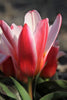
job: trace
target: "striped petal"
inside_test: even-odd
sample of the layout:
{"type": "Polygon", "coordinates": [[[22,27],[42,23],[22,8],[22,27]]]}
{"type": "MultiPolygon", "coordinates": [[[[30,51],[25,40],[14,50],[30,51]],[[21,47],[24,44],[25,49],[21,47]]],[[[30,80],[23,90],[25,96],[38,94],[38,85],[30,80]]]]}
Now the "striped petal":
{"type": "Polygon", "coordinates": [[[10,28],[7,23],[2,20],[0,20],[0,27],[1,27],[4,34],[9,42],[12,46],[13,47],[15,47],[16,46],[14,41],[13,36],[14,36],[10,28]]]}
{"type": "Polygon", "coordinates": [[[42,20],[39,22],[38,27],[36,29],[35,33],[34,33],[34,36],[35,36],[36,48],[37,49],[37,56],[38,56],[37,68],[36,68],[36,72],[35,73],[37,74],[39,72],[39,69],[41,71],[42,70],[42,66],[40,66],[41,60],[43,56],[43,54],[45,49],[45,45],[47,40],[47,36],[48,36],[48,20],[47,19],[42,20]],[[39,67],[40,66],[40,67],[39,67]]]}
{"type": "Polygon", "coordinates": [[[39,14],[36,10],[31,10],[33,11],[29,11],[25,16],[25,20],[24,23],[28,24],[32,32],[34,32],[36,27],[38,23],[41,19],[40,15],[39,14]]]}
{"type": "Polygon", "coordinates": [[[61,24],[62,23],[62,16],[59,13],[54,23],[53,23],[53,25],[51,26],[51,29],[50,28],[49,35],[48,35],[47,43],[46,43],[45,52],[46,54],[49,52],[49,50],[50,50],[53,44],[53,45],[57,37],[57,35],[58,35],[59,31],[60,30],[61,24]],[[47,53],[46,53],[47,52],[47,53]]]}
{"type": "Polygon", "coordinates": [[[10,44],[4,35],[5,34],[0,34],[0,52],[1,52],[7,55],[11,55],[11,53],[13,50],[12,46],[10,44]]]}
{"type": "Polygon", "coordinates": [[[31,31],[27,24],[25,24],[20,35],[19,40],[18,47],[18,51],[20,66],[21,70],[23,73],[24,74],[28,76],[33,76],[34,73],[36,68],[37,56],[36,52],[35,41],[32,33],[31,32],[31,31]]]}
{"type": "Polygon", "coordinates": [[[13,33],[15,38],[13,39],[17,39],[14,41],[18,40],[20,34],[22,30],[22,26],[18,26],[13,23],[11,26],[12,33],[13,33]]]}
{"type": "Polygon", "coordinates": [[[19,52],[17,51],[18,49],[18,43],[19,35],[20,35],[22,30],[22,26],[18,26],[13,23],[11,26],[11,30],[13,34],[14,34],[13,39],[15,42],[16,48],[16,52],[19,52]]]}

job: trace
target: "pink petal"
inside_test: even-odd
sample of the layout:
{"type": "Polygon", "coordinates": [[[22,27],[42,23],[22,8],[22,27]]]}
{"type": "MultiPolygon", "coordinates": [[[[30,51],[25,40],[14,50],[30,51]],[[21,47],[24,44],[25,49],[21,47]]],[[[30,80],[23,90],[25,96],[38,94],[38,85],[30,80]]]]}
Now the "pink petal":
{"type": "Polygon", "coordinates": [[[15,42],[16,48],[16,52],[19,52],[17,51],[18,49],[18,43],[19,35],[20,35],[22,30],[22,26],[18,26],[14,24],[11,25],[11,30],[14,36],[13,35],[13,39],[15,42]]]}
{"type": "Polygon", "coordinates": [[[24,23],[28,24],[30,28],[32,31],[33,32],[34,32],[36,27],[38,23],[41,19],[40,15],[39,14],[36,10],[31,10],[33,11],[29,11],[25,16],[25,20],[24,23]]]}
{"type": "MultiPolygon", "coordinates": [[[[8,56],[8,55],[11,56],[13,61],[15,60],[18,62],[17,58],[18,60],[17,55],[15,49],[12,48],[12,47],[4,35],[5,34],[1,34],[0,43],[0,51],[3,55],[4,54],[8,56]]],[[[13,62],[13,63],[14,63],[15,62],[13,62]]]]}
{"type": "Polygon", "coordinates": [[[0,37],[0,52],[5,53],[3,54],[10,55],[11,53],[9,52],[12,52],[13,48],[12,47],[4,35],[5,34],[1,34],[0,37]]]}
{"type": "Polygon", "coordinates": [[[18,40],[20,34],[22,30],[22,26],[18,26],[13,23],[11,26],[11,29],[14,35],[14,37],[18,40]]]}
{"type": "Polygon", "coordinates": [[[27,24],[25,24],[19,38],[18,48],[18,52],[20,64],[20,66],[22,73],[28,76],[33,76],[33,75],[35,71],[37,58],[36,49],[35,45],[35,41],[33,35],[30,30],[27,24]]]}
{"type": "Polygon", "coordinates": [[[45,49],[45,54],[47,51],[47,54],[54,43],[56,39],[60,29],[62,21],[62,17],[59,13],[55,21],[51,27],[51,29],[50,29],[47,41],[45,49]]]}
{"type": "Polygon", "coordinates": [[[15,46],[15,42],[14,44],[13,36],[12,32],[10,28],[7,24],[7,23],[2,20],[0,20],[0,25],[3,31],[3,32],[7,39],[14,48],[15,46]]]}
{"type": "Polygon", "coordinates": [[[43,68],[40,66],[40,63],[41,63],[41,58],[43,57],[43,54],[45,49],[45,45],[47,40],[47,36],[48,36],[48,27],[50,27],[48,26],[48,20],[47,19],[42,20],[39,22],[38,26],[34,34],[35,37],[35,42],[36,42],[37,56],[38,56],[38,64],[36,69],[36,73],[39,72],[39,70],[41,70],[43,68]],[[39,66],[40,66],[40,67],[39,66]],[[41,67],[41,68],[40,67],[41,67]]]}
{"type": "Polygon", "coordinates": [[[53,45],[54,46],[59,46],[59,42],[60,41],[56,40],[53,45]]]}
{"type": "Polygon", "coordinates": [[[0,35],[3,33],[1,27],[0,29],[0,35]]]}
{"type": "Polygon", "coordinates": [[[48,36],[51,30],[52,26],[52,24],[51,26],[50,24],[49,29],[48,36]]]}

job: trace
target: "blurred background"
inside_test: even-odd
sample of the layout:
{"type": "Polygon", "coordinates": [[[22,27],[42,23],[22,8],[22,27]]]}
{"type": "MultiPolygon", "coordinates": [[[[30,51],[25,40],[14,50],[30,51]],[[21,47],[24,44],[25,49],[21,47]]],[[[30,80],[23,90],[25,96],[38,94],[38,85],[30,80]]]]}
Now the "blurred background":
{"type": "MultiPolygon", "coordinates": [[[[50,22],[50,24],[52,24],[56,17],[58,13],[62,13],[61,14],[63,18],[62,25],[59,36],[58,37],[60,48],[60,50],[62,50],[66,52],[67,54],[67,0],[0,0],[0,19],[1,19],[5,20],[10,26],[13,22],[14,23],[18,25],[23,25],[24,23],[24,15],[30,10],[37,9],[40,14],[42,18],[44,18],[48,17],[50,22]]],[[[58,66],[58,71],[60,72],[59,76],[65,79],[67,79],[67,56],[60,58],[59,61],[60,62],[58,66]]]]}

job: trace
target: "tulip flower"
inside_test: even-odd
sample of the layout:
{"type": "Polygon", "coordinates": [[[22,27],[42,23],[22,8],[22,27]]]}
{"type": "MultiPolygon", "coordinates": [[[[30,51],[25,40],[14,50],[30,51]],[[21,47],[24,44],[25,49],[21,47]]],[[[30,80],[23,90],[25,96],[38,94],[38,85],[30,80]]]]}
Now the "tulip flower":
{"type": "MultiPolygon", "coordinates": [[[[24,26],[22,27],[23,26],[18,26],[14,24],[12,24],[10,28],[7,24],[7,23],[2,20],[0,20],[0,26],[2,30],[1,34],[0,35],[1,35],[0,38],[1,36],[0,43],[0,66],[1,64],[0,70],[1,68],[2,72],[6,65],[7,71],[8,71],[12,74],[19,77],[25,76],[27,77],[31,77],[35,76],[39,73],[44,69],[44,66],[47,61],[48,58],[48,60],[53,59],[53,55],[52,57],[50,56],[54,54],[52,52],[52,48],[55,41],[59,32],[61,25],[62,21],[62,17],[59,13],[57,16],[54,22],[50,27],[48,18],[42,19],[41,18],[41,17],[37,11],[35,10],[31,10],[33,11],[29,11],[25,16],[24,22],[24,26]],[[8,66],[10,65],[11,62],[12,64],[12,66],[8,66]],[[9,62],[7,65],[8,60],[9,61],[9,62]],[[11,72],[9,71],[11,68],[11,72]],[[9,60],[7,59],[11,59],[9,60]],[[5,65],[4,63],[5,61],[5,65]]],[[[56,51],[54,56],[56,59],[57,50],[54,51],[56,51]]],[[[5,74],[7,73],[4,70],[5,74]]],[[[53,64],[55,62],[54,60],[53,64]]],[[[48,69],[47,72],[48,74],[48,69]]]]}
{"type": "Polygon", "coordinates": [[[23,27],[23,29],[19,37],[18,47],[18,51],[20,66],[20,68],[25,75],[30,76],[34,76],[41,72],[44,67],[45,63],[46,63],[46,59],[49,53],[49,52],[55,41],[57,36],[60,29],[61,24],[62,20],[62,18],[60,14],[58,14],[54,23],[52,24],[54,25],[49,26],[49,22],[48,18],[42,20],[38,12],[34,10],[33,11],[29,11],[25,16],[25,23],[23,27]]]}

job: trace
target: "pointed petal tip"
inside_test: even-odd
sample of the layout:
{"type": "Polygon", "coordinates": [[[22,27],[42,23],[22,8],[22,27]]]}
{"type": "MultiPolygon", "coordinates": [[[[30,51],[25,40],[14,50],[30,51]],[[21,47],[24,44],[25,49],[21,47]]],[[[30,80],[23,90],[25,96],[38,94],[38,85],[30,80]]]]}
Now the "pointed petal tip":
{"type": "Polygon", "coordinates": [[[40,21],[41,23],[46,25],[47,23],[48,25],[49,19],[47,18],[45,19],[44,19],[40,21]]]}
{"type": "Polygon", "coordinates": [[[38,11],[34,9],[32,10],[30,10],[29,13],[34,13],[32,12],[36,13],[35,12],[37,13],[38,11]]]}
{"type": "Polygon", "coordinates": [[[62,15],[60,13],[56,16],[62,17],[62,15]]]}
{"type": "Polygon", "coordinates": [[[49,19],[48,18],[44,19],[49,23],[49,19]]]}
{"type": "Polygon", "coordinates": [[[26,22],[23,27],[27,27],[28,26],[26,22]]]}
{"type": "MultiPolygon", "coordinates": [[[[29,28],[29,25],[25,23],[23,27],[23,28],[22,32],[23,30],[26,31],[24,30],[29,28]]],[[[31,31],[31,30],[30,29],[30,31],[31,31]]]]}
{"type": "Polygon", "coordinates": [[[58,19],[60,19],[60,26],[62,22],[62,15],[59,13],[57,16],[58,19]]]}
{"type": "Polygon", "coordinates": [[[2,25],[2,21],[4,20],[0,20],[0,27],[2,25]]]}
{"type": "Polygon", "coordinates": [[[4,23],[6,22],[4,20],[0,20],[0,26],[4,23]]]}
{"type": "Polygon", "coordinates": [[[14,25],[16,24],[12,23],[10,27],[12,29],[14,29],[14,25]]]}
{"type": "Polygon", "coordinates": [[[7,23],[3,20],[0,20],[0,27],[3,28],[4,24],[5,24],[7,23]]]}
{"type": "Polygon", "coordinates": [[[37,11],[35,10],[30,10],[29,12],[31,13],[37,11]]]}

